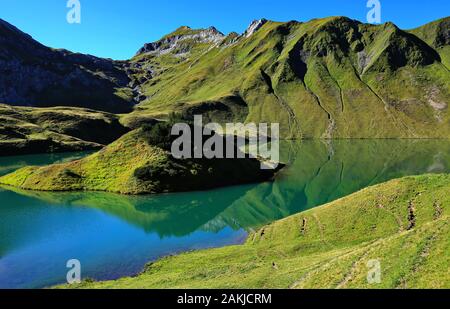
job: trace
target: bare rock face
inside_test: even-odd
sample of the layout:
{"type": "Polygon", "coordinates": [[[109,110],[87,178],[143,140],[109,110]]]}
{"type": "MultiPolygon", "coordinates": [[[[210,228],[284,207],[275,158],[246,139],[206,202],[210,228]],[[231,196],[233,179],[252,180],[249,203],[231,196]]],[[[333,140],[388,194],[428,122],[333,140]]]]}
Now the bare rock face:
{"type": "Polygon", "coordinates": [[[258,19],[260,20],[256,20],[251,23],[244,33],[243,36],[247,38],[251,36],[252,35],[264,25],[267,21],[266,19],[258,19]]]}

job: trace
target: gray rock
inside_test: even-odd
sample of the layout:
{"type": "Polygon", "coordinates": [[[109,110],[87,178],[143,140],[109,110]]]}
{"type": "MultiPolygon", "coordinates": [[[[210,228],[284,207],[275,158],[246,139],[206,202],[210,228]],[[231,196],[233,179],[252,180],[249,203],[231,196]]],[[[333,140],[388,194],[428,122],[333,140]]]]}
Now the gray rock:
{"type": "Polygon", "coordinates": [[[192,44],[188,44],[182,45],[182,43],[189,40],[195,43],[209,43],[216,44],[221,42],[226,36],[214,27],[210,27],[206,29],[202,29],[194,30],[186,26],[183,27],[179,28],[179,30],[186,30],[189,32],[187,34],[175,35],[166,37],[158,41],[146,44],[138,51],[136,55],[139,55],[147,53],[158,55],[164,55],[162,54],[172,53],[176,55],[189,53],[192,47],[192,44]]]}
{"type": "Polygon", "coordinates": [[[254,34],[257,31],[266,23],[267,23],[267,20],[263,18],[263,19],[256,20],[251,23],[244,33],[243,36],[247,38],[254,34]]]}

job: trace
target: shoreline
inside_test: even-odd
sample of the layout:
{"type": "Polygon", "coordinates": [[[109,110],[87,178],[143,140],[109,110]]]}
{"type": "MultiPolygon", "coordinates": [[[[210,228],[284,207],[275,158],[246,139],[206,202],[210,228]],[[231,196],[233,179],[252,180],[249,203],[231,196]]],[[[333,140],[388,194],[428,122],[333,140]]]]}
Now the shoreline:
{"type": "MultiPolygon", "coordinates": [[[[409,176],[392,180],[381,184],[365,188],[357,192],[334,201],[274,222],[249,235],[245,243],[213,249],[205,249],[162,258],[149,264],[140,275],[133,277],[124,277],[113,281],[86,282],[69,286],[64,284],[52,288],[156,288],[164,288],[167,281],[163,278],[172,278],[170,285],[174,288],[192,288],[200,286],[204,288],[225,288],[223,280],[226,276],[231,287],[245,288],[252,276],[266,276],[268,271],[276,273],[281,269],[288,270],[283,257],[288,255],[290,260],[301,262],[289,262],[299,268],[302,263],[319,258],[324,263],[332,256],[338,262],[348,256],[356,256],[366,248],[375,248],[385,243],[394,246],[400,240],[411,235],[426,235],[432,231],[440,231],[439,238],[445,240],[450,230],[448,213],[445,209],[436,217],[431,216],[431,220],[413,228],[407,228],[407,222],[402,223],[405,229],[398,230],[394,223],[385,230],[378,230],[373,235],[352,231],[360,242],[354,243],[351,235],[345,236],[349,231],[345,226],[350,220],[337,217],[329,217],[329,214],[336,214],[350,211],[353,220],[366,221],[367,219],[353,212],[356,203],[362,203],[368,216],[378,216],[388,209],[397,213],[402,210],[396,208],[403,203],[404,198],[413,197],[415,193],[409,192],[411,188],[423,188],[427,190],[421,197],[421,205],[433,213],[433,206],[429,204],[430,198],[435,200],[434,204],[448,202],[450,198],[444,194],[450,186],[450,173],[433,175],[409,176]],[[336,223],[342,221],[345,227],[326,224],[327,228],[331,228],[334,232],[325,236],[324,243],[305,243],[302,237],[316,239],[316,235],[308,235],[309,225],[320,216],[321,220],[331,220],[336,223]],[[228,269],[226,265],[235,265],[232,269],[236,268],[244,270],[253,263],[255,249],[269,255],[269,259],[263,258],[265,262],[257,267],[258,271],[255,273],[249,269],[241,274],[228,269]],[[392,205],[384,205],[378,208],[364,201],[368,201],[380,195],[397,196],[392,205]],[[303,243],[304,248],[311,247],[298,256],[290,250],[298,237],[299,245],[303,243]],[[204,271],[212,273],[199,281],[198,274],[204,271]],[[271,248],[279,248],[280,253],[273,253],[271,248]],[[299,218],[303,218],[303,227],[299,226],[299,218]],[[197,263],[205,264],[205,267],[196,268],[197,263]],[[292,224],[298,227],[292,231],[292,224]],[[337,242],[331,248],[331,242],[337,242]]],[[[390,215],[372,223],[383,226],[390,215]]],[[[446,279],[442,278],[431,284],[446,286],[446,279]]],[[[288,285],[297,289],[300,284],[297,280],[288,285]]],[[[285,276],[290,277],[289,272],[276,275],[284,278],[281,282],[286,280],[285,276]]],[[[398,263],[398,259],[392,258],[383,262],[398,263]]],[[[271,287],[276,289],[279,282],[272,282],[271,287]]],[[[323,273],[324,283],[331,279],[323,273]]],[[[366,285],[358,280],[359,287],[366,285]]],[[[323,228],[323,223],[319,223],[319,227],[323,228]]],[[[352,284],[350,280],[344,284],[352,284]]],[[[265,288],[258,285],[253,287],[265,288]]],[[[322,235],[326,231],[319,231],[322,235]]],[[[407,250],[404,254],[411,254],[407,250]]]]}

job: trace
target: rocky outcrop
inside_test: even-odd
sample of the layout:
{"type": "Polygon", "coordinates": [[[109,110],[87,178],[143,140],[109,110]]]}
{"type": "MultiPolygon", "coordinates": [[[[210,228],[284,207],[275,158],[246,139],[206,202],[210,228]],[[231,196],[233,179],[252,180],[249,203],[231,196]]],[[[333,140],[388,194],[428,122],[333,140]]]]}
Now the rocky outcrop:
{"type": "Polygon", "coordinates": [[[243,36],[247,38],[251,36],[252,35],[264,25],[268,21],[265,19],[260,19],[258,20],[254,20],[249,26],[243,34],[243,36]]]}
{"type": "Polygon", "coordinates": [[[224,34],[219,31],[214,27],[210,27],[206,29],[201,29],[195,30],[185,26],[178,28],[174,33],[170,34],[158,41],[146,44],[138,51],[136,55],[148,53],[159,55],[170,53],[177,55],[189,53],[194,44],[207,43],[215,44],[220,42],[225,38],[224,34]]]}
{"type": "Polygon", "coordinates": [[[214,27],[210,27],[206,29],[192,29],[187,26],[182,26],[172,33],[155,42],[145,44],[137,53],[136,56],[144,54],[163,55],[169,53],[176,55],[182,55],[190,52],[190,50],[195,44],[204,43],[210,43],[213,45],[221,43],[226,46],[236,42],[238,39],[243,37],[247,38],[260,29],[268,21],[265,19],[260,19],[252,22],[242,35],[232,32],[226,36],[214,27]]]}

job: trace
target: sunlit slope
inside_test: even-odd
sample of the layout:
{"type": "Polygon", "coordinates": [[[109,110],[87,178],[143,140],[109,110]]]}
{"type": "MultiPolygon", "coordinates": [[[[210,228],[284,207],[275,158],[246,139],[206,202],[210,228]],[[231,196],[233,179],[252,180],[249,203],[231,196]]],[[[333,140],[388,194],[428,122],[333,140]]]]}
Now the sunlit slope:
{"type": "Polygon", "coordinates": [[[367,188],[349,196],[320,207],[292,216],[269,225],[250,235],[244,245],[192,252],[166,258],[149,265],[143,273],[136,277],[104,282],[85,282],[78,286],[85,288],[205,288],[396,288],[450,288],[450,273],[448,267],[450,260],[450,222],[449,218],[450,190],[450,176],[446,174],[403,178],[367,188]],[[368,260],[379,260],[381,267],[381,283],[368,284],[367,277],[369,269],[368,260]]]}
{"type": "MultiPolygon", "coordinates": [[[[135,75],[139,77],[142,100],[135,112],[125,118],[125,122],[131,123],[140,117],[151,116],[161,116],[171,111],[189,110],[195,108],[205,113],[212,109],[228,110],[230,119],[237,118],[229,106],[244,102],[248,110],[244,119],[248,122],[281,122],[283,137],[450,137],[450,125],[447,105],[450,97],[450,73],[443,63],[439,52],[415,35],[397,28],[394,24],[368,25],[343,17],[331,17],[302,23],[293,21],[286,23],[265,21],[260,28],[248,37],[231,34],[220,42],[208,43],[192,43],[183,54],[168,52],[162,54],[148,53],[140,54],[130,61],[137,67],[135,75]]],[[[182,28],[177,31],[177,35],[192,35],[192,29],[182,28]]],[[[435,28],[426,26],[422,32],[434,32],[435,28]]],[[[449,46],[446,40],[442,46],[449,46]]]]}
{"type": "Polygon", "coordinates": [[[150,118],[163,118],[174,111],[187,115],[200,114],[217,122],[280,122],[283,138],[376,138],[421,137],[449,138],[450,126],[448,103],[450,96],[449,18],[444,18],[408,31],[400,29],[392,23],[377,25],[366,24],[344,17],[329,17],[303,22],[278,22],[263,20],[256,21],[242,34],[232,33],[225,35],[213,27],[205,29],[194,29],[184,26],[155,42],[145,44],[131,60],[115,61],[45,47],[7,22],[0,20],[0,67],[1,103],[16,105],[49,106],[78,106],[119,113],[130,113],[121,118],[125,125],[135,128],[150,118]]]}

